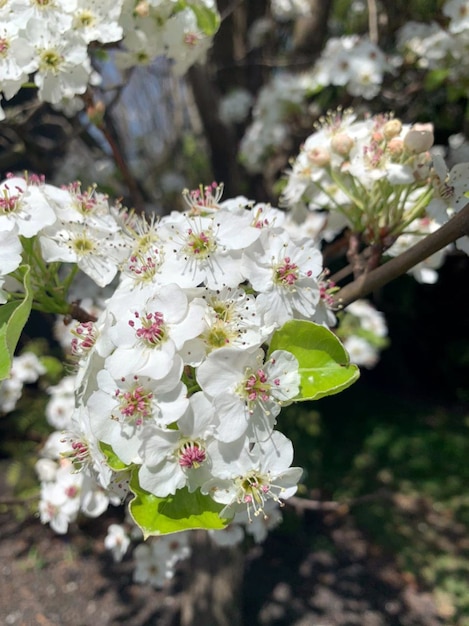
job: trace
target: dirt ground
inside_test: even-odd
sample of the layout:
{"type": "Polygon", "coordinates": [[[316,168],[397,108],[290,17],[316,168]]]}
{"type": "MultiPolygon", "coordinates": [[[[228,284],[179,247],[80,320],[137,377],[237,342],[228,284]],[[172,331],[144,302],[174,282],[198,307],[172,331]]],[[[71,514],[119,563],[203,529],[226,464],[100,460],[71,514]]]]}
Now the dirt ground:
{"type": "MultiPolygon", "coordinates": [[[[446,623],[438,615],[432,596],[399,571],[391,558],[369,543],[354,526],[349,516],[331,518],[320,512],[309,512],[300,520],[296,533],[276,530],[262,546],[254,546],[248,551],[245,561],[243,599],[244,625],[251,626],[441,626],[446,623]]],[[[0,519],[0,624],[7,626],[118,626],[179,626],[182,577],[177,578],[163,591],[132,583],[133,566],[129,559],[115,564],[103,546],[105,530],[111,519],[92,520],[65,536],[59,536],[33,518],[20,523],[9,513],[2,513],[0,519]]],[[[215,624],[197,624],[197,626],[219,626],[215,624]]]]}

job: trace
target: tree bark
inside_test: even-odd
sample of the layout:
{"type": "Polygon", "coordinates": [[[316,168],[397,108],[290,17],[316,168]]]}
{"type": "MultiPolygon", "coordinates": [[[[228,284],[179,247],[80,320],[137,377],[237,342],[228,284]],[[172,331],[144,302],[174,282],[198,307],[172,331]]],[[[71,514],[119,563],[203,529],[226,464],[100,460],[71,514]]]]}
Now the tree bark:
{"type": "Polygon", "coordinates": [[[300,56],[305,57],[305,64],[310,64],[315,61],[321,52],[328,32],[327,24],[332,6],[332,0],[310,0],[311,13],[308,17],[299,18],[296,22],[294,29],[293,42],[293,52],[296,57],[300,56]]]}
{"type": "Polygon", "coordinates": [[[213,172],[216,182],[224,182],[226,198],[240,193],[240,176],[239,167],[236,159],[237,145],[234,135],[230,130],[220,119],[218,113],[218,105],[219,97],[215,87],[212,83],[206,66],[197,65],[190,68],[188,75],[197,107],[211,151],[211,160],[213,172]]]}

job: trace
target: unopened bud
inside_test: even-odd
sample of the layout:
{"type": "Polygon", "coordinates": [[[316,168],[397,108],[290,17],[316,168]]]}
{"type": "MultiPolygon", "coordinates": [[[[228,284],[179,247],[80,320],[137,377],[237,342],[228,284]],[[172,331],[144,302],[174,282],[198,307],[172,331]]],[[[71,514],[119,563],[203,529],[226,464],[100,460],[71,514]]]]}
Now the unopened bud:
{"type": "Polygon", "coordinates": [[[86,111],[89,119],[91,123],[98,127],[102,125],[103,120],[106,107],[103,101],[100,100],[95,103],[97,104],[92,104],[88,106],[86,111]]]}
{"type": "Polygon", "coordinates": [[[383,130],[383,134],[386,140],[390,140],[398,136],[402,129],[402,122],[398,119],[391,119],[384,124],[383,130]]]}
{"type": "Polygon", "coordinates": [[[350,152],[354,145],[354,141],[352,137],[351,137],[345,133],[338,133],[332,137],[331,142],[331,147],[334,152],[344,157],[348,156],[350,152]]]}
{"type": "Polygon", "coordinates": [[[403,153],[404,149],[404,141],[400,138],[394,137],[387,143],[387,150],[391,155],[393,157],[399,157],[403,153]]]}
{"type": "Polygon", "coordinates": [[[309,161],[314,165],[320,167],[324,167],[330,164],[330,154],[328,150],[322,147],[318,147],[308,151],[307,154],[309,161]]]}
{"type": "Polygon", "coordinates": [[[136,6],[134,10],[134,14],[140,17],[146,17],[149,15],[150,9],[149,2],[146,0],[141,0],[136,6]]]}
{"type": "Polygon", "coordinates": [[[418,154],[428,151],[432,146],[434,141],[433,128],[433,124],[429,123],[424,124],[417,124],[413,125],[404,138],[405,147],[411,152],[418,154]]]}

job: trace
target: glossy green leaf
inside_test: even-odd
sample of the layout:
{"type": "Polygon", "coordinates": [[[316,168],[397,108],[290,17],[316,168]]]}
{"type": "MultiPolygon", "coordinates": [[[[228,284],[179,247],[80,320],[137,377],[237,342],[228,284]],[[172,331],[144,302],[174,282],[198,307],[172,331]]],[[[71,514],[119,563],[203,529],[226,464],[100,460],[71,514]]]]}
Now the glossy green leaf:
{"type": "Polygon", "coordinates": [[[353,384],[359,377],[359,370],[357,366],[350,364],[348,354],[338,338],[328,329],[320,325],[304,320],[293,320],[288,322],[280,329],[274,333],[270,346],[269,353],[281,349],[293,353],[298,360],[301,379],[300,388],[300,394],[294,401],[314,400],[338,393],[353,384]]]}
{"type": "Polygon", "coordinates": [[[23,329],[30,315],[32,306],[33,296],[30,286],[30,267],[25,265],[18,268],[24,272],[23,284],[24,290],[24,295],[23,300],[6,303],[0,306],[0,380],[7,378],[10,373],[11,365],[15,350],[23,329]]]}
{"type": "Polygon", "coordinates": [[[222,529],[231,521],[221,518],[219,514],[224,506],[215,502],[208,496],[201,494],[199,490],[190,493],[187,488],[177,490],[174,496],[169,496],[165,498],[159,498],[141,488],[138,482],[138,469],[136,468],[133,473],[130,485],[131,491],[135,496],[130,503],[129,509],[132,517],[137,525],[141,528],[145,538],[153,535],[168,534],[193,529],[222,529]]]}

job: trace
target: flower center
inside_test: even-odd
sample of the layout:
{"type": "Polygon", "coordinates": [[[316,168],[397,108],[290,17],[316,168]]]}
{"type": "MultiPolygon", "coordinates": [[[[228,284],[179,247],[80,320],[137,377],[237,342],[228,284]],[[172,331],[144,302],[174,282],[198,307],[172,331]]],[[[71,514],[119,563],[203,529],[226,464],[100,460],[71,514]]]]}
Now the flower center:
{"type": "Polygon", "coordinates": [[[76,473],[80,472],[85,467],[90,463],[90,456],[88,444],[72,435],[68,439],[68,437],[63,440],[64,442],[68,441],[72,449],[62,454],[63,458],[69,459],[73,465],[76,473]]]}
{"type": "MultiPolygon", "coordinates": [[[[94,212],[100,203],[96,195],[96,186],[89,187],[86,191],[82,191],[79,182],[74,182],[69,186],[69,190],[74,196],[76,202],[75,203],[77,210],[84,215],[87,215],[94,212]]],[[[99,194],[100,198],[107,199],[103,194],[99,194]]]]}
{"type": "Polygon", "coordinates": [[[71,332],[74,336],[71,343],[72,356],[81,357],[87,353],[93,346],[97,338],[97,334],[95,330],[93,322],[79,323],[76,328],[71,332]]]}
{"type": "Polygon", "coordinates": [[[192,47],[196,46],[200,39],[197,33],[191,32],[189,32],[184,35],[184,42],[188,47],[192,47]]]}
{"type": "Polygon", "coordinates": [[[262,514],[265,520],[267,517],[264,512],[264,507],[267,500],[272,499],[282,505],[279,499],[278,495],[284,488],[271,484],[270,475],[261,474],[254,469],[243,476],[240,476],[235,479],[236,493],[236,500],[238,504],[246,504],[249,521],[252,521],[251,512],[256,517],[262,514]]]}
{"type": "Polygon", "coordinates": [[[3,197],[0,197],[0,214],[7,214],[15,212],[19,206],[19,195],[9,196],[5,193],[3,197]]]}
{"type": "Polygon", "coordinates": [[[132,255],[129,260],[130,262],[127,270],[133,275],[133,278],[139,282],[151,282],[156,274],[159,266],[156,264],[154,259],[150,256],[143,258],[143,256],[132,255]]]}
{"type": "Polygon", "coordinates": [[[298,279],[299,275],[299,269],[297,265],[291,261],[290,257],[285,257],[283,261],[275,270],[275,278],[277,282],[285,286],[291,287],[295,284],[298,279]]]}
{"type": "Polygon", "coordinates": [[[142,317],[138,312],[134,312],[134,317],[140,321],[140,327],[136,329],[134,320],[129,320],[129,325],[133,328],[135,328],[136,336],[148,347],[154,347],[160,344],[164,340],[166,335],[162,312],[148,313],[142,317]]]}
{"type": "Polygon", "coordinates": [[[144,418],[151,416],[151,406],[154,393],[146,391],[142,385],[135,384],[137,385],[130,391],[123,391],[119,389],[116,390],[115,394],[119,401],[119,409],[122,415],[133,420],[137,426],[143,423],[144,418]]]}
{"type": "Polygon", "coordinates": [[[92,25],[96,22],[96,18],[92,12],[88,10],[84,10],[76,16],[74,20],[74,26],[78,28],[82,27],[86,28],[92,25]]]}
{"type": "Polygon", "coordinates": [[[372,141],[369,146],[365,146],[363,149],[365,160],[371,168],[376,168],[380,167],[384,154],[384,150],[379,146],[377,142],[372,141]]]}
{"type": "Polygon", "coordinates": [[[179,464],[182,468],[191,469],[197,469],[206,459],[206,451],[198,441],[186,440],[180,446],[178,450],[179,464]]]}
{"type": "Polygon", "coordinates": [[[196,215],[211,213],[219,208],[219,203],[223,193],[224,184],[218,184],[214,182],[210,185],[205,187],[201,186],[197,189],[191,190],[185,189],[182,194],[184,199],[190,208],[190,213],[196,215]]]}
{"type": "Polygon", "coordinates": [[[216,349],[218,348],[225,347],[230,344],[231,341],[237,337],[237,333],[230,331],[230,327],[222,320],[217,320],[211,327],[208,331],[205,336],[206,342],[210,348],[216,349]]]}
{"type": "Polygon", "coordinates": [[[263,369],[258,369],[256,372],[249,375],[244,384],[244,394],[250,403],[258,401],[262,402],[266,402],[269,400],[271,387],[266,374],[263,369]]]}
{"type": "Polygon", "coordinates": [[[191,229],[187,229],[188,236],[185,248],[186,253],[199,258],[207,258],[216,248],[216,244],[212,237],[212,233],[210,231],[206,232],[204,231],[196,232],[191,229]]]}
{"type": "Polygon", "coordinates": [[[72,247],[77,254],[77,255],[82,256],[91,253],[95,251],[95,243],[91,240],[84,236],[79,237],[75,238],[72,243],[72,247]]]}
{"type": "Polygon", "coordinates": [[[63,60],[61,55],[57,51],[53,49],[49,49],[42,52],[40,56],[40,61],[39,65],[41,70],[48,72],[57,72],[63,60]]]}

